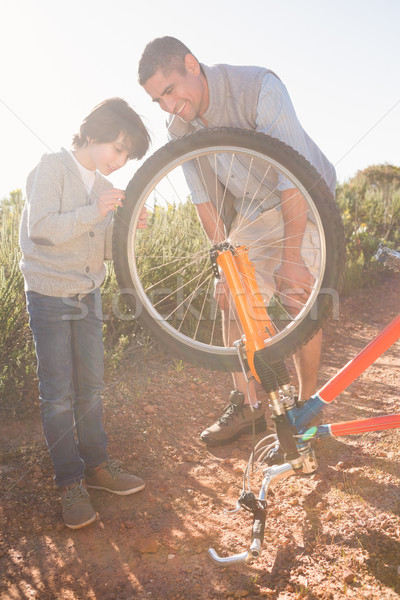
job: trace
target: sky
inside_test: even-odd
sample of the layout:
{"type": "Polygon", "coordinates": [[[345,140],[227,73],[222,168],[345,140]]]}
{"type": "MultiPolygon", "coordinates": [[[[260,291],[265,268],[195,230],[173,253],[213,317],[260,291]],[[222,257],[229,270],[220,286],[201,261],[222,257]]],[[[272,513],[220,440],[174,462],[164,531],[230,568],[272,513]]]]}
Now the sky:
{"type": "MultiPolygon", "coordinates": [[[[1,58],[0,79],[0,200],[17,188],[24,189],[26,177],[44,153],[70,147],[73,134],[77,132],[84,117],[103,99],[118,96],[124,98],[142,117],[152,136],[151,153],[166,142],[165,115],[150,99],[137,82],[137,65],[145,45],[156,36],[171,35],[182,40],[199,60],[206,64],[221,63],[264,66],[276,72],[286,85],[302,126],[335,165],[339,181],[343,182],[371,164],[391,163],[400,166],[400,43],[398,31],[400,20],[400,2],[394,0],[205,0],[200,3],[180,2],[168,3],[157,0],[12,0],[0,0],[1,14],[0,54],[1,58]]],[[[123,168],[110,178],[116,187],[125,188],[140,163],[132,160],[123,168]]]]}

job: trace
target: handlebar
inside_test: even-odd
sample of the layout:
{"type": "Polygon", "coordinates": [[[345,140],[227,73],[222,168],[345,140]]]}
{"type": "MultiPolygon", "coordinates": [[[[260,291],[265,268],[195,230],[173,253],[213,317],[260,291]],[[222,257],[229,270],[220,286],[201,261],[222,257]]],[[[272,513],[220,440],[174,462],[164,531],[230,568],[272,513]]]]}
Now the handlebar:
{"type": "MultiPolygon", "coordinates": [[[[220,557],[216,551],[211,547],[208,551],[209,555],[214,562],[222,566],[248,562],[259,557],[261,553],[261,549],[264,537],[266,516],[266,511],[258,507],[254,512],[254,516],[252,529],[251,544],[247,551],[227,557],[220,557]]],[[[290,463],[285,463],[282,465],[274,465],[266,469],[264,473],[264,477],[261,485],[258,499],[264,503],[269,488],[275,483],[280,480],[295,474],[295,471],[290,463]]]]}

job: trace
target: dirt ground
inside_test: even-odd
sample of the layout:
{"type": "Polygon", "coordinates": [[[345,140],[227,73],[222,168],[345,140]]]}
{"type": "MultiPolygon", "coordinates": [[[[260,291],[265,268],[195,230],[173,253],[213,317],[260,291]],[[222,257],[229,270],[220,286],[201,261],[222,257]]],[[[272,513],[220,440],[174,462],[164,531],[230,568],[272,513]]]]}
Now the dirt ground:
{"type": "MultiPolygon", "coordinates": [[[[233,508],[241,491],[243,470],[251,452],[251,435],[223,448],[208,450],[199,439],[199,432],[216,418],[226,404],[231,385],[230,375],[200,370],[144,348],[132,348],[117,370],[106,377],[105,416],[112,457],[121,459],[146,480],[146,489],[136,495],[120,497],[93,490],[90,497],[99,517],[94,524],[74,532],[64,526],[36,405],[26,417],[17,419],[1,410],[0,475],[0,600],[145,600],[201,600],[246,598],[339,600],[345,598],[396,599],[400,594],[400,430],[322,441],[315,446],[320,467],[315,475],[292,478],[277,484],[269,500],[265,541],[261,557],[256,562],[222,569],[210,561],[206,550],[212,546],[223,556],[248,549],[251,519],[243,510],[232,516],[223,511],[233,508]]],[[[340,319],[327,325],[319,382],[324,383],[399,312],[400,276],[392,276],[379,288],[362,291],[340,302],[340,319]]],[[[400,412],[399,384],[400,346],[398,342],[325,411],[325,423],[400,412]]]]}

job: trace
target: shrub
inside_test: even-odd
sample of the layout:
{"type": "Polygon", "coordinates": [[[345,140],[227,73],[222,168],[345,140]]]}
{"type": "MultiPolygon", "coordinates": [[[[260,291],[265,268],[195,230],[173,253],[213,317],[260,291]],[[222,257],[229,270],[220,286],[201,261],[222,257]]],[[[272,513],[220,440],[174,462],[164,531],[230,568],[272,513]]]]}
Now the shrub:
{"type": "Polygon", "coordinates": [[[0,355],[0,394],[3,408],[13,409],[24,394],[30,401],[36,363],[33,344],[28,324],[26,309],[23,278],[19,268],[19,263],[21,256],[18,244],[19,223],[23,205],[21,191],[19,190],[10,194],[10,198],[0,204],[0,327],[1,334],[0,355]]]}
{"type": "Polygon", "coordinates": [[[369,167],[363,171],[359,171],[350,181],[338,186],[336,197],[341,212],[344,225],[347,245],[347,264],[343,292],[346,293],[366,285],[373,285],[379,282],[383,267],[374,260],[374,253],[381,242],[390,247],[398,247],[400,243],[400,168],[390,165],[380,165],[369,167]]]}

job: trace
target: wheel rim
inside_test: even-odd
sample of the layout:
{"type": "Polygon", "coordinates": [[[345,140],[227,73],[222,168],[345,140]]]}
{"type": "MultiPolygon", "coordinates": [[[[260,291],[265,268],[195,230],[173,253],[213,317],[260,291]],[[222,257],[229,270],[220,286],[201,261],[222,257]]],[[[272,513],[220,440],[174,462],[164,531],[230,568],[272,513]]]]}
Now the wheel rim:
{"type": "MultiPolygon", "coordinates": [[[[322,285],[326,263],[326,244],[321,219],[310,193],[292,173],[275,159],[266,156],[258,150],[249,150],[235,144],[217,146],[213,145],[198,148],[171,158],[148,182],[142,191],[131,215],[127,240],[127,255],[129,272],[135,289],[136,306],[143,307],[161,330],[186,348],[218,356],[234,356],[238,352],[233,346],[225,347],[222,338],[221,312],[213,298],[213,271],[208,256],[212,244],[205,235],[198,221],[194,207],[187,199],[189,192],[182,171],[182,165],[197,163],[201,157],[206,157],[218,172],[219,181],[224,181],[223,189],[232,187],[229,174],[242,167],[247,170],[245,187],[250,191],[250,209],[244,211],[248,217],[261,198],[268,201],[277,192],[266,177],[260,185],[261,163],[264,173],[277,175],[290,181],[306,200],[308,215],[314,222],[317,229],[319,265],[314,285],[307,301],[299,308],[296,317],[289,315],[285,307],[279,306],[278,311],[284,311],[287,322],[274,336],[266,339],[266,345],[273,346],[297,327],[308,316],[322,285]],[[176,238],[176,244],[167,243],[167,248],[163,246],[163,240],[178,234],[184,219],[193,219],[191,226],[181,231],[182,239],[176,238]],[[150,214],[146,230],[137,230],[138,219],[143,206],[147,207],[150,214]],[[257,183],[252,178],[256,180],[262,192],[254,193],[257,183]],[[159,235],[165,225],[164,238],[160,240],[159,235]],[[179,253],[179,245],[186,248],[179,253]],[[269,196],[264,193],[268,187],[269,196]]],[[[240,239],[240,225],[234,237],[240,239]]]]}

